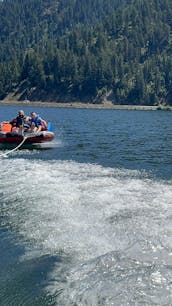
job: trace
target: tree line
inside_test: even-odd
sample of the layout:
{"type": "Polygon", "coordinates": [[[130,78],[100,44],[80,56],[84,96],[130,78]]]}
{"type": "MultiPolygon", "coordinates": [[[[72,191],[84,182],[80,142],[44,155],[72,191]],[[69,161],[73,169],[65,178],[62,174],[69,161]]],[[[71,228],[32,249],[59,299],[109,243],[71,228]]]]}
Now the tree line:
{"type": "Polygon", "coordinates": [[[172,105],[172,2],[168,0],[105,0],[65,0],[61,1],[49,0],[4,0],[0,5],[0,52],[0,98],[3,99],[8,92],[17,89],[22,92],[22,98],[52,96],[62,97],[69,96],[79,100],[90,99],[97,104],[101,96],[110,92],[114,104],[140,104],[155,105],[160,103],[172,105]]]}

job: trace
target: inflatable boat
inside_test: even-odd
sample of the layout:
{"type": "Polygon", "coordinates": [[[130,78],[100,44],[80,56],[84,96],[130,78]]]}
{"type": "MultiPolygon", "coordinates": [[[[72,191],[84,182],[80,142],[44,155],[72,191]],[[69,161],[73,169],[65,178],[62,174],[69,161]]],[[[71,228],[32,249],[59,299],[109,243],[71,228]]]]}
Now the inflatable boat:
{"type": "Polygon", "coordinates": [[[30,133],[25,132],[24,135],[22,135],[14,131],[12,131],[12,127],[10,123],[6,122],[1,122],[0,127],[0,144],[8,145],[9,144],[19,144],[23,142],[26,144],[33,144],[49,142],[53,140],[55,135],[54,134],[49,128],[47,130],[38,132],[39,133],[30,133]]]}

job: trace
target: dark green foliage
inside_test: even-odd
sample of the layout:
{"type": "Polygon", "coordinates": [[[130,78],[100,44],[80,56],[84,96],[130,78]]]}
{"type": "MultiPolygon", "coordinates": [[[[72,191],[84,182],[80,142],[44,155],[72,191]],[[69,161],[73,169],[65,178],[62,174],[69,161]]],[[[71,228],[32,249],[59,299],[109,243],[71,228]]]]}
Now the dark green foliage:
{"type": "Polygon", "coordinates": [[[75,0],[5,0],[0,2],[0,95],[1,99],[18,84],[27,84],[25,98],[35,91],[38,94],[42,93],[46,95],[64,95],[80,99],[89,98],[95,99],[102,92],[111,92],[115,103],[124,104],[172,104],[172,4],[171,0],[75,0]]]}

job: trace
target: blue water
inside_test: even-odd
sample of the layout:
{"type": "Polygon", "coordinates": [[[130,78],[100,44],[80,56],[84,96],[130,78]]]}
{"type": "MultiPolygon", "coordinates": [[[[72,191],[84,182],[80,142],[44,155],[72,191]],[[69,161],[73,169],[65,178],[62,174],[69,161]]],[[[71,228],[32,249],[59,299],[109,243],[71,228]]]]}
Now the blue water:
{"type": "MultiPolygon", "coordinates": [[[[172,112],[166,111],[107,110],[26,107],[23,109],[29,114],[33,109],[43,117],[52,122],[56,137],[53,142],[40,148],[24,149],[9,154],[8,158],[0,157],[0,247],[1,251],[0,272],[1,287],[0,292],[0,305],[57,305],[61,306],[102,305],[172,305],[172,244],[171,240],[172,228],[171,224],[172,214],[172,128],[171,124],[172,112]]],[[[0,106],[0,121],[9,120],[16,116],[19,107],[13,106],[0,106]]],[[[4,147],[0,152],[4,152],[4,147]]]]}

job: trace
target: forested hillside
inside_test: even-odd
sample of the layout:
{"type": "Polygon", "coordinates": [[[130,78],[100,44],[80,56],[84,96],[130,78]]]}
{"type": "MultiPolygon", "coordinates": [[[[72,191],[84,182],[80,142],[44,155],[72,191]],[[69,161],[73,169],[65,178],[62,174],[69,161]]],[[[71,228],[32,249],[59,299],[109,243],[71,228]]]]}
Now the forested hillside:
{"type": "Polygon", "coordinates": [[[90,99],[95,103],[101,101],[101,96],[107,93],[111,93],[110,97],[115,104],[142,104],[153,105],[161,103],[172,105],[172,0],[166,0],[55,0],[2,0],[0,4],[0,96],[2,100],[10,91],[21,92],[21,99],[55,99],[60,100],[75,99],[83,101],[90,99]]]}

